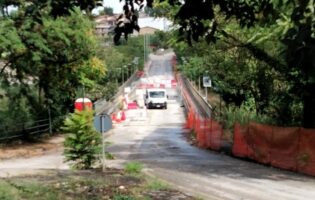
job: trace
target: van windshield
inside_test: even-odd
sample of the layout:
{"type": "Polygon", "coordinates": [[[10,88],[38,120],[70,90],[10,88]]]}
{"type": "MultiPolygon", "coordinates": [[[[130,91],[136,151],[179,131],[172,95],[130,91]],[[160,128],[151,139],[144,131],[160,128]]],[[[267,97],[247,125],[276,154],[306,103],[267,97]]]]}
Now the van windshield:
{"type": "Polygon", "coordinates": [[[153,92],[149,92],[149,96],[152,98],[161,98],[165,97],[165,92],[163,91],[151,91],[153,92]]]}

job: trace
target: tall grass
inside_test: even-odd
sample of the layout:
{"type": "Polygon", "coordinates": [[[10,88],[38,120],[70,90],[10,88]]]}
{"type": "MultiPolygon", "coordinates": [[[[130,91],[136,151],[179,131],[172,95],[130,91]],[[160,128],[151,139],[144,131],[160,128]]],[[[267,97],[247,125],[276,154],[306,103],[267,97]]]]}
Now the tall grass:
{"type": "Polygon", "coordinates": [[[265,115],[258,114],[255,109],[253,109],[249,107],[245,104],[244,103],[241,107],[237,107],[231,106],[225,108],[222,116],[220,120],[221,120],[222,123],[223,121],[224,129],[232,130],[234,126],[235,123],[239,123],[242,125],[247,124],[252,121],[254,122],[261,123],[265,123],[272,124],[272,120],[269,116],[265,115]]]}
{"type": "Polygon", "coordinates": [[[127,163],[124,169],[126,173],[131,174],[139,174],[143,168],[143,164],[142,164],[138,162],[131,162],[127,163]]]}

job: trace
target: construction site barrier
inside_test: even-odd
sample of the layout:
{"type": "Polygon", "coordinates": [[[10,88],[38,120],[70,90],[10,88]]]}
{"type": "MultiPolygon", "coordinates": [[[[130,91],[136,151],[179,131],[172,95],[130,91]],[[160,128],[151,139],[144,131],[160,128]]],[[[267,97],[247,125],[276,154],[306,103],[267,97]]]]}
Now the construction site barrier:
{"type": "MultiPolygon", "coordinates": [[[[266,125],[251,122],[246,125],[235,124],[234,127],[232,154],[237,157],[248,158],[264,164],[287,170],[289,170],[315,176],[315,129],[306,129],[299,127],[281,127],[266,125]]],[[[207,118],[198,113],[198,109],[184,84],[181,76],[177,75],[176,78],[181,90],[181,95],[186,109],[187,117],[185,125],[185,128],[190,129],[196,134],[196,138],[198,142],[198,146],[204,148],[209,148],[215,150],[220,150],[221,146],[223,131],[222,125],[210,117],[207,118]]]]}
{"type": "Polygon", "coordinates": [[[186,108],[187,114],[186,122],[184,128],[189,129],[191,129],[194,134],[195,132],[196,139],[198,143],[198,146],[202,148],[209,148],[213,150],[219,150],[221,147],[221,140],[223,133],[223,129],[221,125],[213,119],[210,117],[205,117],[198,113],[197,105],[195,105],[187,90],[187,88],[183,87],[183,83],[181,77],[177,76],[177,79],[176,84],[179,84],[181,89],[182,97],[186,108]]]}
{"type": "Polygon", "coordinates": [[[234,141],[232,151],[234,156],[249,158],[261,163],[266,164],[283,169],[299,172],[315,176],[315,130],[296,127],[279,127],[254,123],[249,123],[248,125],[240,126],[239,124],[235,124],[234,129],[234,141]]]}
{"type": "Polygon", "coordinates": [[[298,158],[298,165],[297,170],[300,172],[311,175],[315,176],[315,130],[305,129],[302,128],[300,131],[300,137],[298,158]]]}

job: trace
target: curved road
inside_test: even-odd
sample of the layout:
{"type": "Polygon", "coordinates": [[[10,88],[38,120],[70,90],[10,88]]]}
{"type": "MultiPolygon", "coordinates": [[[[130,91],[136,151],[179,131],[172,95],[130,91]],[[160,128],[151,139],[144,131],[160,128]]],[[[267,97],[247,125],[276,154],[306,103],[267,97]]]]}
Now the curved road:
{"type": "MultiPolygon", "coordinates": [[[[183,191],[204,199],[225,199],[234,200],[238,199],[259,200],[268,200],[272,199],[281,200],[310,200],[315,198],[315,179],[310,177],[289,172],[237,159],[215,152],[199,149],[189,144],[186,140],[183,133],[185,131],[182,127],[185,122],[184,111],[179,102],[174,101],[170,102],[167,110],[159,109],[147,110],[147,118],[143,121],[132,120],[124,123],[115,125],[113,132],[107,139],[112,143],[108,150],[113,153],[116,158],[114,161],[108,161],[107,165],[112,166],[116,166],[132,160],[136,160],[145,164],[148,172],[169,182],[183,191]]],[[[149,79],[171,79],[172,75],[170,62],[171,54],[167,54],[163,56],[151,56],[152,64],[147,73],[149,79]]],[[[174,95],[176,95],[176,90],[170,90],[174,95]]]]}

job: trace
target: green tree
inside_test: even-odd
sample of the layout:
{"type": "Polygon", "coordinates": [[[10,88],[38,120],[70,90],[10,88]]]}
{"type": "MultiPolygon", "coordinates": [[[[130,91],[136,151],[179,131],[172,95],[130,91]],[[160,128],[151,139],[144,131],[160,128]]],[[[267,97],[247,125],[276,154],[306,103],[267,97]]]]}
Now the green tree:
{"type": "Polygon", "coordinates": [[[94,129],[93,124],[93,113],[90,111],[77,111],[72,114],[65,120],[64,125],[62,129],[65,134],[67,134],[64,144],[65,147],[64,152],[65,157],[65,161],[73,162],[72,166],[76,169],[87,169],[91,168],[94,163],[98,160],[99,154],[101,151],[101,137],[99,133],[94,129]]]}
{"type": "Polygon", "coordinates": [[[104,7],[104,13],[107,15],[113,16],[114,15],[113,8],[111,7],[104,7]]]}
{"type": "MultiPolygon", "coordinates": [[[[303,105],[303,126],[309,128],[315,128],[315,95],[313,91],[315,90],[314,74],[315,70],[314,53],[315,41],[314,29],[315,17],[314,12],[315,2],[311,0],[296,1],[284,0],[286,1],[274,0],[253,0],[249,1],[229,0],[160,0],[156,2],[167,2],[172,6],[178,8],[174,20],[179,26],[178,34],[180,39],[185,40],[191,45],[193,41],[199,41],[202,37],[209,43],[224,38],[232,39],[240,45],[248,49],[255,58],[264,62],[285,74],[287,80],[292,86],[292,90],[289,95],[296,93],[303,105]],[[257,25],[263,28],[275,25],[279,25],[271,32],[285,45],[281,48],[286,55],[286,63],[284,64],[278,59],[281,55],[275,57],[271,56],[268,52],[260,48],[252,41],[243,41],[233,36],[232,32],[228,32],[220,26],[235,20],[236,20],[241,27],[250,27],[257,25]],[[220,21],[220,16],[224,16],[224,20],[220,21]]],[[[120,38],[121,33],[128,33],[135,27],[131,24],[136,24],[137,18],[130,18],[130,25],[128,30],[122,29],[117,29],[116,35],[116,40],[120,38]]],[[[259,40],[268,38],[265,31],[259,34],[254,33],[254,37],[258,35],[259,40]]],[[[134,0],[126,0],[126,4],[131,4],[139,2],[134,0]]],[[[154,0],[147,0],[147,5],[152,6],[154,0]]],[[[131,9],[124,7],[126,12],[131,9]]],[[[130,11],[134,14],[134,8],[130,11]]]]}
{"type": "Polygon", "coordinates": [[[97,41],[92,32],[92,23],[78,10],[71,12],[71,16],[60,17],[56,19],[48,15],[41,18],[41,22],[37,22],[30,18],[20,18],[24,14],[18,14],[11,19],[1,21],[0,24],[3,28],[0,32],[0,43],[3,44],[0,50],[2,58],[6,63],[2,69],[1,73],[5,79],[12,81],[12,79],[18,81],[25,92],[24,92],[29,99],[33,98],[26,94],[30,93],[31,86],[37,85],[39,93],[39,100],[38,104],[49,104],[53,111],[54,115],[59,115],[66,112],[72,107],[76,92],[79,87],[92,88],[96,81],[105,75],[105,66],[96,56],[96,50],[98,47],[97,41]],[[17,71],[13,75],[11,71],[17,71]]]}

